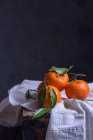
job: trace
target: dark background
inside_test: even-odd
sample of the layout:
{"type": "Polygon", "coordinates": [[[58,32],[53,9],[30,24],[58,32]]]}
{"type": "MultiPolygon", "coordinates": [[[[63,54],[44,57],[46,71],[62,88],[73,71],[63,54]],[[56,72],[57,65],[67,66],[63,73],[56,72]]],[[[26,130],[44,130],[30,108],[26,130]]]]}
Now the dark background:
{"type": "Polygon", "coordinates": [[[92,50],[93,44],[93,0],[21,0],[23,1],[17,0],[16,1],[10,0],[1,0],[0,3],[0,100],[1,100],[8,95],[7,90],[16,84],[20,83],[21,81],[25,79],[38,80],[42,80],[45,73],[49,67],[53,65],[61,67],[69,67],[70,65],[74,65],[74,71],[77,73],[84,73],[87,75],[86,80],[89,81],[93,81],[93,64],[92,66],[93,56],[92,50]]]}

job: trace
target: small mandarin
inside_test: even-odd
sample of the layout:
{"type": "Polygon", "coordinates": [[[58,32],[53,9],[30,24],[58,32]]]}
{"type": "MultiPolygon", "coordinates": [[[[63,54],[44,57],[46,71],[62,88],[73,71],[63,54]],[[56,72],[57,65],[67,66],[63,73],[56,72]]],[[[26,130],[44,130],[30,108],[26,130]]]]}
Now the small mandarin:
{"type": "MultiPolygon", "coordinates": [[[[59,103],[61,100],[61,93],[60,92],[56,87],[48,85],[49,86],[45,85],[46,87],[46,91],[45,100],[42,106],[42,107],[47,108],[48,108],[52,106],[51,99],[50,91],[51,89],[54,90],[55,93],[57,98],[56,103],[59,103]]],[[[38,92],[38,93],[40,97],[41,91],[41,90],[38,92]]]]}
{"type": "Polygon", "coordinates": [[[68,98],[73,98],[82,100],[86,99],[89,95],[89,92],[90,90],[88,85],[87,82],[86,82],[83,80],[76,80],[69,82],[66,86],[65,91],[68,98]]]}

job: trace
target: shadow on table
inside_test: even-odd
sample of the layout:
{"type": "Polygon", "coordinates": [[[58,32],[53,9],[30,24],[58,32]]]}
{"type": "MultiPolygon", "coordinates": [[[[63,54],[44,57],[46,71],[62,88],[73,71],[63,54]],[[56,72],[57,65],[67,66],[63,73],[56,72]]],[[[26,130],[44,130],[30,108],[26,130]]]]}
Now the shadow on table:
{"type": "Polygon", "coordinates": [[[0,125],[0,140],[23,140],[22,135],[22,131],[20,131],[20,127],[14,127],[8,128],[0,125]]]}

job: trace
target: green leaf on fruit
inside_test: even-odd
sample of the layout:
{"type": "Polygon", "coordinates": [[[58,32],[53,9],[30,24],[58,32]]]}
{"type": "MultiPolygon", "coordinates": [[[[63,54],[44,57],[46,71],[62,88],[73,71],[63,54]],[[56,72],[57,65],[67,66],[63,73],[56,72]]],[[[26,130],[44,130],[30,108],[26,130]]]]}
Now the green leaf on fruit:
{"type": "Polygon", "coordinates": [[[55,91],[52,89],[50,89],[50,94],[51,98],[52,108],[55,106],[57,99],[57,97],[55,91]]]}
{"type": "Polygon", "coordinates": [[[43,104],[45,100],[46,92],[46,86],[44,86],[40,92],[40,94],[38,96],[38,101],[43,104]]]}
{"type": "Polygon", "coordinates": [[[73,65],[68,68],[60,68],[53,66],[47,71],[54,71],[60,75],[64,74],[70,71],[73,67],[73,65]]]}
{"type": "Polygon", "coordinates": [[[49,113],[50,112],[52,108],[43,108],[39,109],[33,116],[32,119],[36,119],[41,117],[47,113],[49,113]]]}

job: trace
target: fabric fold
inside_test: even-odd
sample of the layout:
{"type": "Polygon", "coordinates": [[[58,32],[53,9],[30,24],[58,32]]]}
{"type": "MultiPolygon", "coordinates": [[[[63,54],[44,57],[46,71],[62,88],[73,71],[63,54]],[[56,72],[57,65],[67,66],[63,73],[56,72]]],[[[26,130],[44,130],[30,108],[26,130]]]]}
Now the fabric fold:
{"type": "Polygon", "coordinates": [[[93,102],[90,103],[90,101],[86,101],[74,100],[67,99],[62,103],[60,103],[52,110],[50,119],[46,135],[46,140],[57,140],[55,139],[62,140],[60,139],[65,140],[92,140],[93,138],[93,102]],[[68,108],[69,109],[65,108],[64,103],[67,104],[68,108]]]}
{"type": "Polygon", "coordinates": [[[4,99],[0,104],[0,124],[6,127],[13,127],[21,125],[22,119],[22,117],[21,106],[12,106],[9,102],[9,98],[8,97],[4,99]]]}
{"type": "MultiPolygon", "coordinates": [[[[52,109],[49,122],[47,131],[46,136],[46,140],[88,140],[92,140],[93,138],[93,83],[91,83],[89,84],[90,90],[90,95],[86,101],[82,101],[78,100],[63,98],[62,102],[59,103],[52,109]]],[[[9,97],[5,98],[0,104],[0,124],[4,126],[9,127],[19,126],[22,122],[22,117],[21,106],[24,106],[25,108],[32,109],[37,109],[38,107],[36,100],[35,102],[31,100],[27,101],[24,97],[25,97],[25,92],[29,89],[36,89],[38,86],[40,82],[41,81],[24,80],[22,83],[16,86],[15,86],[9,90],[9,97]]],[[[64,92],[63,92],[64,94],[66,93],[64,92]]]]}

